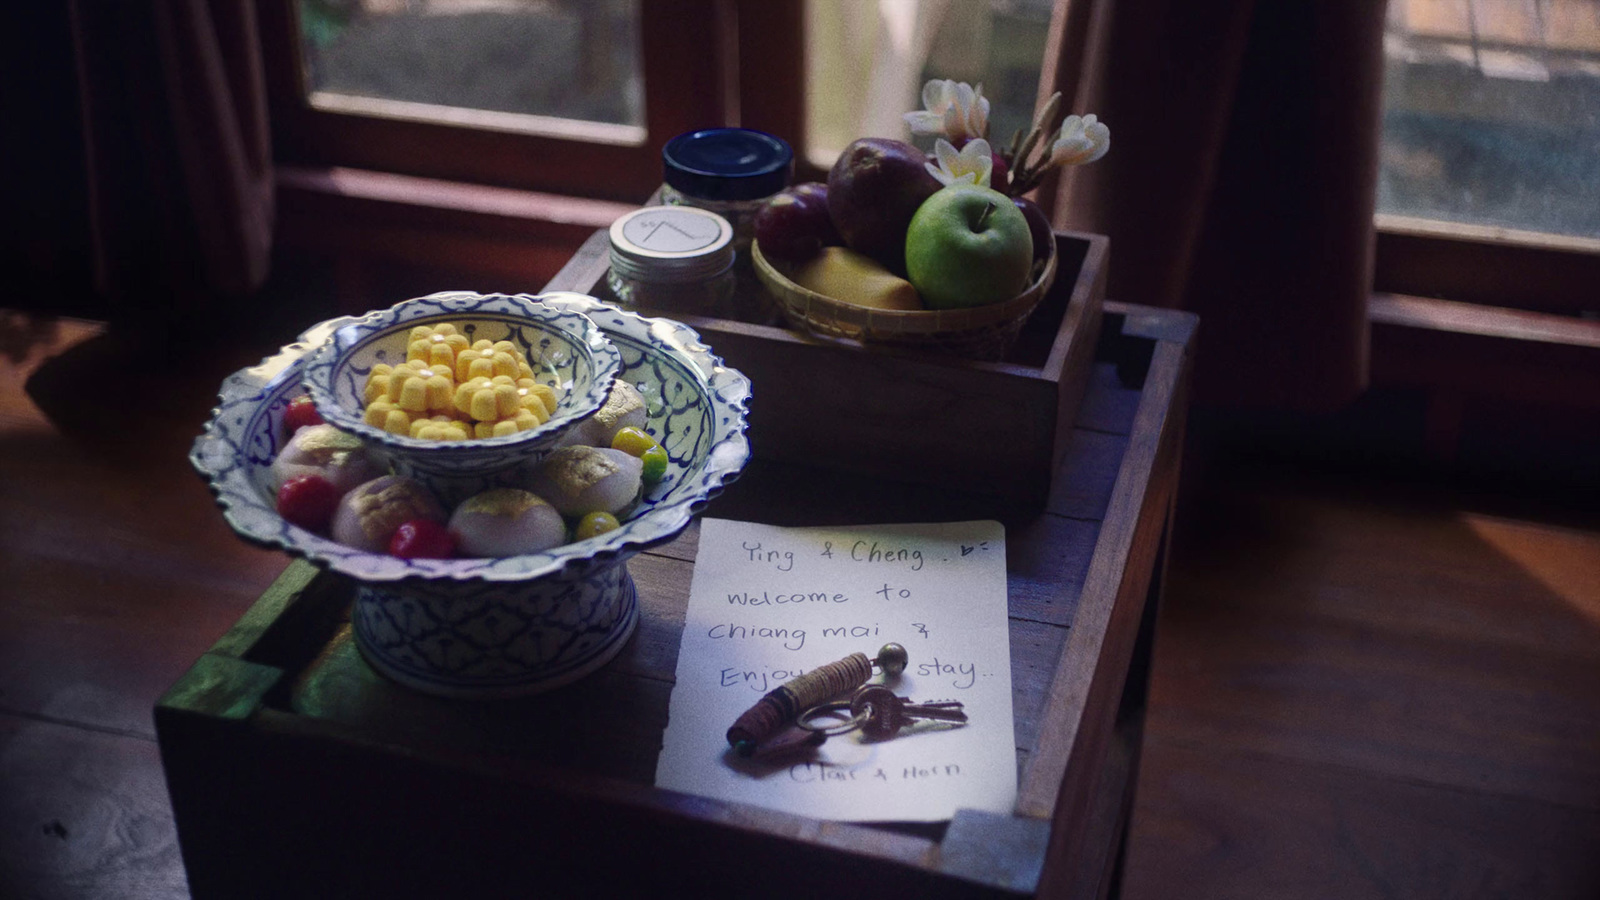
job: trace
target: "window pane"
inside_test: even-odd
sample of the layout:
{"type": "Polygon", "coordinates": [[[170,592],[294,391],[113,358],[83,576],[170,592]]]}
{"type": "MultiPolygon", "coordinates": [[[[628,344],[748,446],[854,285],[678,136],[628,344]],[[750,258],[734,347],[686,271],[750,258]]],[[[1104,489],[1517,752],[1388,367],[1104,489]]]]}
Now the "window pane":
{"type": "Polygon", "coordinates": [[[1384,124],[1378,207],[1382,213],[1568,235],[1600,237],[1600,0],[1389,0],[1384,97],[1384,124]]]}
{"type": "Polygon", "coordinates": [[[542,117],[643,128],[638,0],[300,0],[302,48],[313,106],[532,131],[561,130],[560,124],[531,118],[542,117]],[[489,114],[464,114],[465,109],[489,114]]]}
{"type": "Polygon", "coordinates": [[[991,102],[990,141],[997,145],[1007,145],[1014,131],[1030,127],[1053,0],[809,0],[807,7],[807,115],[806,158],[827,168],[850,141],[865,136],[911,139],[901,115],[921,108],[921,85],[930,78],[946,78],[981,85],[991,102]]]}

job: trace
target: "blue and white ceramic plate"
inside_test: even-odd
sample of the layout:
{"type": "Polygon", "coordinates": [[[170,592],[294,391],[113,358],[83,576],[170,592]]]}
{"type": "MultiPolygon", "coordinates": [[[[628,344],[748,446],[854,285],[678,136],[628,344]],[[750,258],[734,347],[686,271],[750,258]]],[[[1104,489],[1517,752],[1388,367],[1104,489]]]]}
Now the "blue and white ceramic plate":
{"type": "Polygon", "coordinates": [[[492,475],[535,462],[551,450],[567,428],[596,411],[605,402],[621,359],[601,330],[584,313],[568,304],[541,302],[531,296],[445,292],[403,302],[388,309],[331,321],[331,339],[313,351],[305,364],[304,384],[325,422],[361,438],[388,458],[398,473],[414,477],[436,490],[447,505],[495,485],[492,475]],[[435,441],[391,433],[364,422],[364,389],[369,374],[377,364],[395,365],[406,360],[411,328],[448,323],[455,326],[471,340],[509,341],[524,351],[538,381],[554,389],[560,403],[548,422],[511,435],[464,441],[435,441]]]}
{"type": "Polygon", "coordinates": [[[347,319],[321,323],[259,365],[236,372],[222,384],[220,404],[191,450],[190,461],[211,486],[230,526],[244,539],[287,552],[363,582],[380,583],[414,579],[463,581],[520,582],[557,574],[572,577],[597,565],[611,565],[678,534],[707,502],[740,474],[750,455],[745,430],[751,383],[739,372],[724,366],[691,328],[672,320],[645,318],[579,294],[553,293],[540,296],[517,295],[518,305],[542,306],[588,317],[604,335],[619,359],[618,375],[636,386],[649,403],[648,431],[664,446],[671,461],[665,476],[644,495],[635,511],[615,531],[540,553],[495,559],[408,559],[362,552],[285,522],[276,512],[269,467],[285,439],[282,420],[287,402],[300,395],[309,360],[323,349],[331,356],[347,319]]]}

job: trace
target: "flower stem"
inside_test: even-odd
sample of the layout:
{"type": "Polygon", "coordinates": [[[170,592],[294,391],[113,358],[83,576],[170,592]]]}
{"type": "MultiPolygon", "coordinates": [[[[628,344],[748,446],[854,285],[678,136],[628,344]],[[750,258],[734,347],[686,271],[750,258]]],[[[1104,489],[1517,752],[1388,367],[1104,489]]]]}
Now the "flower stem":
{"type": "Polygon", "coordinates": [[[1053,122],[1059,110],[1061,99],[1061,92],[1054,92],[1047,102],[1026,138],[1020,145],[1013,144],[1013,158],[1007,162],[1011,167],[1011,176],[1007,191],[1008,195],[1014,197],[1021,196],[1037,185],[1043,172],[1049,167],[1049,149],[1045,150],[1038,159],[1030,161],[1029,157],[1045,135],[1053,128],[1053,122]]]}
{"type": "Polygon", "coordinates": [[[1019,152],[1022,158],[1028,156],[1046,132],[1052,127],[1052,123],[1059,109],[1061,98],[1060,92],[1055,92],[1051,96],[1029,135],[1019,152]]]}

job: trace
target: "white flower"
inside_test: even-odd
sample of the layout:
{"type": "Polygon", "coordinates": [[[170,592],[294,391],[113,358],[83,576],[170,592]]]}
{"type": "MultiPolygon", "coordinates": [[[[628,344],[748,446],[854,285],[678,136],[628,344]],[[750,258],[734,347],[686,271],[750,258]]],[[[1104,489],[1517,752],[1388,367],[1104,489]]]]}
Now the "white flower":
{"type": "Polygon", "coordinates": [[[988,134],[990,101],[982,96],[982,84],[975,88],[963,82],[936,79],[926,82],[922,92],[924,110],[903,114],[914,135],[939,135],[955,143],[976,139],[986,139],[988,134]]]}
{"type": "Polygon", "coordinates": [[[1098,121],[1094,114],[1085,116],[1069,115],[1063,122],[1057,138],[1052,146],[1050,160],[1051,165],[1080,165],[1093,162],[1104,156],[1109,150],[1110,134],[1108,126],[1098,121]]]}
{"type": "Polygon", "coordinates": [[[970,141],[958,152],[951,143],[941,138],[935,144],[935,155],[938,162],[937,168],[931,163],[925,163],[926,169],[945,186],[961,183],[976,184],[986,187],[990,187],[993,164],[992,150],[987,140],[979,138],[970,141]]]}

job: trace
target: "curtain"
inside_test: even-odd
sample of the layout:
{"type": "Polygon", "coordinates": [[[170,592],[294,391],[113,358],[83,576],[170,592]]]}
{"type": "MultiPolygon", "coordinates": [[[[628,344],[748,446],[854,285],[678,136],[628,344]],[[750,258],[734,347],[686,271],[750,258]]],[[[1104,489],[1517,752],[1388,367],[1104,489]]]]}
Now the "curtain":
{"type": "Polygon", "coordinates": [[[252,0],[73,0],[70,16],[78,70],[96,287],[112,305],[113,316],[168,322],[217,316],[232,301],[247,296],[262,285],[269,267],[274,206],[270,142],[259,34],[252,0]]]}
{"type": "MultiPolygon", "coordinates": [[[[911,133],[902,116],[907,111],[918,107],[923,74],[933,42],[946,15],[970,13],[970,4],[953,5],[949,0],[922,0],[916,3],[852,0],[813,0],[806,4],[806,53],[808,66],[830,74],[828,91],[806,90],[806,142],[817,156],[832,159],[857,137],[872,136],[910,140],[911,133]]],[[[987,16],[971,16],[987,24],[987,16]]]]}
{"type": "Polygon", "coordinates": [[[1366,301],[1371,286],[1374,196],[1377,172],[1384,9],[1383,0],[1307,0],[1298,4],[1231,0],[1200,4],[1179,0],[1072,0],[1092,4],[1083,45],[1069,49],[1093,68],[1078,75],[1072,111],[1096,112],[1112,129],[1112,151],[1103,161],[1073,171],[1059,183],[1057,224],[1111,237],[1109,296],[1124,301],[1192,310],[1201,316],[1195,378],[1195,402],[1220,407],[1331,411],[1353,400],[1366,384],[1366,301]]]}

